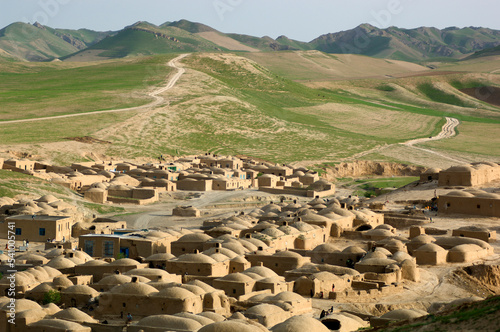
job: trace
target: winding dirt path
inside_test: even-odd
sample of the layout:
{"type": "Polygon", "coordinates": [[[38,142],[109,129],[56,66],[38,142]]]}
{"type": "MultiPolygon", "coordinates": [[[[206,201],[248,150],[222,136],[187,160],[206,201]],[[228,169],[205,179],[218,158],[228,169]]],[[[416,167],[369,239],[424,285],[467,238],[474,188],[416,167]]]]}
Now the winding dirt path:
{"type": "Polygon", "coordinates": [[[455,128],[460,124],[459,120],[454,118],[446,117],[446,122],[443,126],[441,132],[437,136],[426,138],[422,138],[408,141],[400,144],[405,145],[409,147],[423,151],[429,153],[437,155],[442,158],[443,158],[459,163],[464,163],[464,160],[460,160],[455,158],[452,158],[441,153],[431,150],[415,146],[415,144],[423,143],[431,141],[439,140],[452,137],[456,135],[455,128]]]}
{"type": "Polygon", "coordinates": [[[107,110],[90,112],[72,114],[37,118],[14,120],[4,121],[0,121],[0,125],[5,124],[19,123],[48,120],[81,116],[88,116],[97,114],[110,113],[116,113],[121,112],[142,110],[149,109],[153,108],[163,103],[166,99],[158,95],[170,89],[175,86],[175,85],[180,78],[185,72],[185,69],[177,66],[177,62],[189,55],[190,54],[183,54],[169,61],[167,65],[177,70],[177,72],[171,77],[166,86],[157,89],[147,94],[149,96],[154,98],[154,100],[147,104],[140,106],[128,108],[107,110]]]}

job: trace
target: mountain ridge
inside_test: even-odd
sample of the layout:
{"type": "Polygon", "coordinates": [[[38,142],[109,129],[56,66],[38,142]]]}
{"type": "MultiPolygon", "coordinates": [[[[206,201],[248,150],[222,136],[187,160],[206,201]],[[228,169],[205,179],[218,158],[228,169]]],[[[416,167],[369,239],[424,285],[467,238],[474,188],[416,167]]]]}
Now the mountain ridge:
{"type": "Polygon", "coordinates": [[[224,33],[204,24],[183,19],[158,25],[143,21],[137,22],[118,31],[95,31],[87,29],[72,30],[68,29],[56,29],[42,25],[37,22],[32,25],[19,22],[14,23],[0,30],[0,49],[14,58],[27,61],[48,61],[58,58],[69,58],[73,54],[78,54],[85,50],[91,50],[104,57],[120,57],[183,52],[256,51],[266,52],[304,50],[317,50],[327,53],[356,54],[388,59],[414,62],[431,61],[436,58],[463,59],[482,51],[500,46],[500,31],[481,27],[467,27],[463,28],[451,27],[440,29],[433,27],[420,27],[412,29],[393,27],[381,29],[367,23],[348,30],[324,34],[308,42],[294,40],[283,35],[274,39],[268,36],[259,37],[234,33],[224,33]]]}

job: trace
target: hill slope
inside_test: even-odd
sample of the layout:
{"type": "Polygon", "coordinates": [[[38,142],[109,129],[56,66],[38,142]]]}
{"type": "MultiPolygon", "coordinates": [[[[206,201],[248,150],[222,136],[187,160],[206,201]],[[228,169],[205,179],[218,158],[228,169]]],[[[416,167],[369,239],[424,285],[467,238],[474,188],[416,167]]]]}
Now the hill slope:
{"type": "Polygon", "coordinates": [[[98,32],[86,29],[75,30],[63,29],[55,29],[36,23],[32,25],[24,23],[16,22],[0,30],[0,49],[10,57],[20,60],[37,61],[46,61],[65,56],[86,48],[114,32],[98,32]]]}
{"type": "Polygon", "coordinates": [[[460,29],[452,27],[441,30],[434,28],[422,27],[414,29],[403,29],[392,27],[385,29],[379,29],[368,24],[363,24],[354,29],[335,33],[326,34],[319,37],[309,43],[316,49],[329,53],[339,53],[360,54],[377,57],[401,60],[418,61],[434,58],[445,57],[458,59],[480,50],[500,45],[500,31],[483,28],[477,28],[471,27],[460,29]]]}

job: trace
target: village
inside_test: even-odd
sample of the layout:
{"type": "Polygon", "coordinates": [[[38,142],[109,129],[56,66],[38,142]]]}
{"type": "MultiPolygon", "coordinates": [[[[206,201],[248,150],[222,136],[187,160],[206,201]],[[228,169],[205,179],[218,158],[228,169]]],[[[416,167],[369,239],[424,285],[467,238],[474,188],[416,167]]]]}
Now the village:
{"type": "Polygon", "coordinates": [[[161,156],[156,162],[141,164],[119,160],[76,163],[63,167],[25,159],[0,159],[0,170],[27,174],[67,188],[87,202],[113,206],[146,207],[162,215],[153,222],[138,223],[135,216],[114,216],[86,215],[70,201],[47,195],[30,199],[0,198],[1,265],[0,296],[0,330],[9,332],[32,331],[56,332],[61,331],[274,331],[353,331],[433,314],[454,304],[477,301],[487,297],[492,286],[461,288],[451,282],[434,280],[462,269],[498,269],[500,258],[496,231],[500,229],[500,163],[482,162],[442,169],[429,168],[420,175],[420,180],[388,194],[370,199],[347,194],[309,168],[260,161],[245,157],[208,154],[168,159],[161,156]],[[215,204],[209,197],[221,192],[228,193],[215,204]],[[184,195],[167,205],[160,204],[177,193],[184,195]],[[384,310],[369,310],[378,303],[384,310]]]}

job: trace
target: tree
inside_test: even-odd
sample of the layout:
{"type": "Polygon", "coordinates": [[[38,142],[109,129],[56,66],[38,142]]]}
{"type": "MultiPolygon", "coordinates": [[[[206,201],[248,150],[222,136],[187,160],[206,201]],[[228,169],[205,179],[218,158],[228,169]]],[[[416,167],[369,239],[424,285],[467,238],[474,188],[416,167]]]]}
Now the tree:
{"type": "Polygon", "coordinates": [[[55,290],[50,290],[44,294],[43,301],[44,304],[52,303],[57,304],[61,301],[61,295],[59,291],[55,290]]]}

